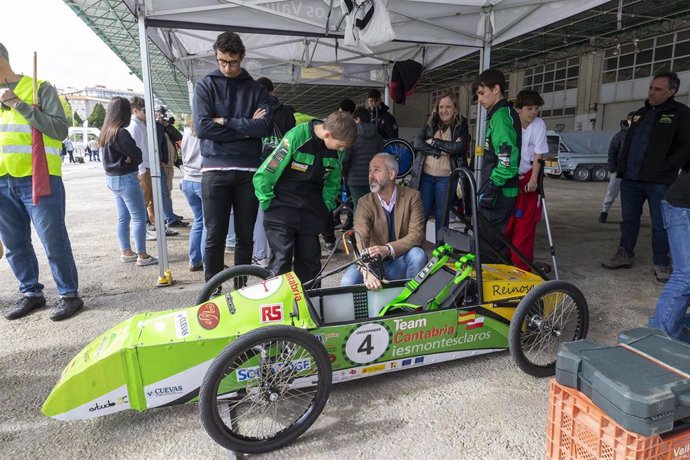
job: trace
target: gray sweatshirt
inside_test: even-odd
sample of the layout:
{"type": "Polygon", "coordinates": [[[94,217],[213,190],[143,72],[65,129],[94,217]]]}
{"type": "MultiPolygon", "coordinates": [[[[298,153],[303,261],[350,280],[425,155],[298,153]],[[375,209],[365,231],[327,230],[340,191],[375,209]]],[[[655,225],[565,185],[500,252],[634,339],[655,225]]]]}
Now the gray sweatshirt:
{"type": "Polygon", "coordinates": [[[192,133],[191,129],[186,129],[183,136],[182,145],[182,155],[184,176],[183,180],[195,182],[201,182],[202,175],[201,171],[202,163],[202,158],[200,148],[200,139],[193,134],[192,133]]]}

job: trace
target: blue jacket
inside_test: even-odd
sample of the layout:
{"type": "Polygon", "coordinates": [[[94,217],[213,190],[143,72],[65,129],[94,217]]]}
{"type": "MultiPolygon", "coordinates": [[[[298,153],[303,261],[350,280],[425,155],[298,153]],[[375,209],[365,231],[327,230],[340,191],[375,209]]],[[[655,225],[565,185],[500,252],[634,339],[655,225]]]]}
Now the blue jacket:
{"type": "Polygon", "coordinates": [[[272,131],[271,105],[267,91],[263,86],[253,80],[246,70],[242,69],[240,75],[234,78],[225,77],[218,69],[198,81],[195,87],[193,105],[193,118],[198,138],[201,140],[201,152],[204,168],[217,167],[258,168],[260,164],[261,138],[270,135],[272,131]],[[261,107],[268,112],[265,118],[256,120],[252,119],[254,112],[261,107]],[[212,118],[224,118],[224,125],[213,122],[212,118]]]}

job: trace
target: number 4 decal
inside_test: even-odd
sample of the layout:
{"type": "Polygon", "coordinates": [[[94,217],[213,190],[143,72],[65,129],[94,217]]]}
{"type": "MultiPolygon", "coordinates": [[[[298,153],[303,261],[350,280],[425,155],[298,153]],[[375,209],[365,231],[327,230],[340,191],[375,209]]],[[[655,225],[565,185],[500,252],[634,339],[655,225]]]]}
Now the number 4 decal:
{"type": "Polygon", "coordinates": [[[366,353],[367,355],[371,355],[374,349],[372,345],[372,335],[368,334],[361,344],[357,350],[358,353],[366,353]]]}
{"type": "Polygon", "coordinates": [[[345,354],[350,361],[356,364],[363,364],[375,361],[385,354],[390,344],[390,334],[388,330],[384,325],[377,323],[368,323],[360,326],[353,330],[348,337],[344,345],[344,350],[345,354]]]}

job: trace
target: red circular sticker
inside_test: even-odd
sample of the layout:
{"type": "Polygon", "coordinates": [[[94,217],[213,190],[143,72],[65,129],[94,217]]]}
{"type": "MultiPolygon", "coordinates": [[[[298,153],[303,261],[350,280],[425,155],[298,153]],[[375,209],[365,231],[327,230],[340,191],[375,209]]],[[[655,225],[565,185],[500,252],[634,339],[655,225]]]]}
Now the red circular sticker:
{"type": "Polygon", "coordinates": [[[208,330],[212,330],[218,325],[220,317],[220,313],[218,307],[213,303],[205,303],[198,308],[197,317],[200,325],[204,328],[208,330]]]}

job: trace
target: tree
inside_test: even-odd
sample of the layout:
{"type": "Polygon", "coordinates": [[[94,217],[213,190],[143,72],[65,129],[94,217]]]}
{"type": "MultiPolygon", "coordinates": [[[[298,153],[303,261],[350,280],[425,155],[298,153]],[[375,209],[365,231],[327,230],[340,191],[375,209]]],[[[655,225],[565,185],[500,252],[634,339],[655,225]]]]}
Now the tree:
{"type": "Polygon", "coordinates": [[[68,124],[68,126],[73,126],[73,112],[70,104],[65,97],[66,96],[59,96],[68,124]]]}
{"type": "Polygon", "coordinates": [[[103,125],[106,113],[104,108],[102,104],[98,103],[95,106],[91,114],[87,119],[90,127],[95,127],[101,129],[103,125]]]}
{"type": "Polygon", "coordinates": [[[74,126],[83,126],[83,121],[79,115],[78,112],[74,112],[73,115],[74,126]]]}

